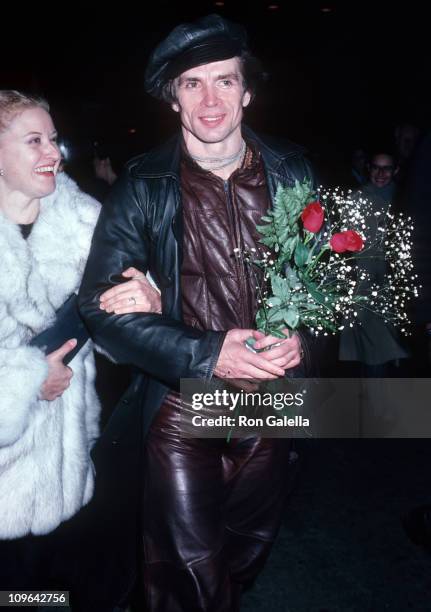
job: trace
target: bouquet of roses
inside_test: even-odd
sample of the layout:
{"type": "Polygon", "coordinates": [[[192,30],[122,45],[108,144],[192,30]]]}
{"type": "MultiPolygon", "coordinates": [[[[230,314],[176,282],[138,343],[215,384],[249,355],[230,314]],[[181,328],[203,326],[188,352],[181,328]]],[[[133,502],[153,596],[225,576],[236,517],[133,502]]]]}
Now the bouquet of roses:
{"type": "Polygon", "coordinates": [[[390,209],[376,212],[370,202],[339,190],[329,191],[320,189],[316,194],[308,180],[289,188],[278,187],[274,206],[262,219],[263,224],[257,227],[262,237],[260,241],[263,247],[252,252],[236,252],[237,256],[243,257],[251,267],[257,285],[259,308],[256,319],[257,328],[267,334],[285,338],[284,329],[294,330],[305,326],[315,334],[335,333],[346,325],[353,326],[360,307],[368,309],[401,328],[405,334],[408,321],[406,308],[409,298],[417,293],[411,255],[411,220],[401,215],[395,216],[390,209]],[[375,283],[360,262],[366,257],[384,259],[386,268],[383,284],[375,283]],[[262,271],[258,274],[255,265],[262,271]]]}

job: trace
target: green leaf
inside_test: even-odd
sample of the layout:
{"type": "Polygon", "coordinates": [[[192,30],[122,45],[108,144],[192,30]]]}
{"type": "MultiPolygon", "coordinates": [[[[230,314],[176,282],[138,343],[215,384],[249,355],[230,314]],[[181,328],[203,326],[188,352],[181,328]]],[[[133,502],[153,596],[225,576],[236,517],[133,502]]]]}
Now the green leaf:
{"type": "Polygon", "coordinates": [[[277,322],[281,322],[285,320],[285,314],[287,311],[287,309],[282,309],[278,308],[276,309],[271,309],[267,314],[267,318],[268,322],[272,324],[277,322]]]}
{"type": "Polygon", "coordinates": [[[325,306],[329,308],[332,306],[333,299],[330,294],[324,294],[318,290],[316,284],[311,281],[304,279],[304,283],[308,292],[313,298],[316,302],[325,306]],[[324,300],[326,296],[329,300],[324,300]]]}
{"type": "Polygon", "coordinates": [[[284,324],[282,325],[274,326],[270,326],[267,333],[277,338],[283,339],[287,338],[285,333],[283,333],[283,329],[285,326],[284,324]]]}
{"type": "Polygon", "coordinates": [[[258,230],[264,238],[261,242],[267,246],[274,249],[275,253],[281,253],[287,257],[290,257],[295,249],[300,229],[298,224],[298,220],[302,210],[306,205],[314,197],[309,180],[302,183],[296,181],[294,187],[286,187],[278,186],[273,207],[262,218],[262,224],[257,226],[258,230]]]}
{"type": "Polygon", "coordinates": [[[279,297],[283,301],[287,301],[290,294],[290,290],[287,281],[279,275],[273,274],[271,277],[271,285],[272,291],[275,297],[279,297]]]}
{"type": "Polygon", "coordinates": [[[276,307],[280,306],[282,302],[280,297],[276,297],[274,296],[269,298],[268,297],[267,303],[270,308],[276,307]],[[271,305],[270,307],[269,305],[270,303],[271,305]]]}
{"type": "Polygon", "coordinates": [[[271,235],[273,231],[271,227],[269,226],[261,225],[257,225],[259,226],[256,226],[258,231],[263,235],[271,235]]]}
{"type": "Polygon", "coordinates": [[[297,326],[299,322],[300,316],[299,318],[299,313],[296,307],[292,306],[291,305],[288,309],[284,309],[283,311],[284,315],[284,320],[287,326],[291,329],[295,329],[297,326]]]}
{"type": "Polygon", "coordinates": [[[266,312],[264,308],[260,308],[257,313],[256,316],[256,325],[257,329],[264,332],[265,333],[267,333],[267,319],[266,312]]]}
{"type": "Polygon", "coordinates": [[[289,288],[292,289],[296,288],[299,284],[299,279],[297,274],[295,270],[294,270],[289,266],[290,267],[286,267],[286,269],[285,273],[289,288]]]}
{"type": "Polygon", "coordinates": [[[308,258],[309,250],[303,243],[302,241],[298,241],[296,245],[295,254],[294,258],[295,262],[298,267],[304,267],[306,263],[308,258]]]}

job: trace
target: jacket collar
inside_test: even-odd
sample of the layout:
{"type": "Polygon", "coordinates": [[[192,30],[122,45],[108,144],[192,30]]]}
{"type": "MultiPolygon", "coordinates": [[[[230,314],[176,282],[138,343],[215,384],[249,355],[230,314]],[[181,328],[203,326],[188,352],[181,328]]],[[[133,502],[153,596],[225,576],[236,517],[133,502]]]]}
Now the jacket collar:
{"type": "MultiPolygon", "coordinates": [[[[169,177],[179,180],[179,173],[181,153],[181,134],[177,134],[169,140],[163,145],[131,160],[128,165],[131,175],[136,178],[152,178],[169,177]]],[[[249,128],[244,124],[242,128],[244,137],[248,140],[254,141],[261,153],[265,165],[266,171],[274,174],[278,174],[283,163],[288,157],[304,154],[305,149],[289,141],[280,142],[266,138],[263,140],[259,137],[249,128]]]]}
{"type": "Polygon", "coordinates": [[[181,153],[181,134],[177,134],[161,146],[133,159],[127,164],[132,177],[137,178],[153,178],[170,177],[179,180],[179,172],[181,153]]]}
{"type": "MultiPolygon", "coordinates": [[[[301,157],[306,153],[306,149],[288,140],[282,140],[266,136],[263,139],[246,126],[243,126],[243,133],[245,138],[256,143],[257,147],[261,154],[265,169],[265,173],[269,179],[270,175],[275,181],[283,183],[285,179],[286,160],[293,157],[301,157]]],[[[273,191],[269,183],[270,190],[273,191]]]]}

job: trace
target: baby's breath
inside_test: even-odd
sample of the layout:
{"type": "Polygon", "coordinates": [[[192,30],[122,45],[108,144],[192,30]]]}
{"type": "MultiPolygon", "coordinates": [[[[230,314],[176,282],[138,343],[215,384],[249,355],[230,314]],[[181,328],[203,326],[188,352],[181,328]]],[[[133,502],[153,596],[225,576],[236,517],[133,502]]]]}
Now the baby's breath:
{"type": "Polygon", "coordinates": [[[375,212],[371,203],[363,197],[354,197],[350,191],[345,194],[339,187],[332,191],[321,188],[315,193],[306,180],[290,188],[278,188],[274,208],[267,213],[258,229],[261,234],[261,248],[248,251],[235,250],[235,256],[244,260],[252,271],[257,265],[264,273],[255,275],[259,307],[256,319],[258,329],[280,337],[285,327],[294,330],[302,326],[309,328],[315,335],[333,333],[358,323],[358,309],[367,309],[399,327],[402,333],[408,333],[407,305],[410,298],[418,295],[417,276],[413,270],[411,237],[413,228],[411,219],[392,212],[390,208],[375,212]],[[363,240],[363,247],[360,252],[334,252],[330,246],[331,235],[353,229],[363,240]],[[316,234],[305,230],[301,220],[301,214],[305,207],[318,199],[324,206],[324,224],[316,234]],[[386,268],[385,281],[379,284],[374,282],[364,264],[368,258],[384,260],[386,268]]]}

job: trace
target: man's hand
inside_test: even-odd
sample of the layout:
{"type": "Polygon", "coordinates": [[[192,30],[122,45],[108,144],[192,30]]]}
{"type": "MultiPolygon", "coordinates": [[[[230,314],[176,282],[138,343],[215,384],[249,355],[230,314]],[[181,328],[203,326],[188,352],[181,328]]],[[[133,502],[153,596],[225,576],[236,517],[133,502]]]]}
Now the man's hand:
{"type": "MultiPolygon", "coordinates": [[[[261,334],[255,330],[234,329],[227,332],[214,372],[215,375],[221,378],[239,379],[250,378],[260,380],[267,379],[275,379],[284,376],[285,371],[283,367],[273,361],[270,354],[273,350],[259,354],[253,352],[245,347],[245,342],[248,338],[253,337],[259,341],[261,334]]],[[[275,357],[281,362],[287,360],[281,358],[275,357]]]]}
{"type": "Polygon", "coordinates": [[[151,313],[161,313],[161,300],[159,291],[153,287],[147,279],[145,275],[135,268],[131,267],[122,272],[122,276],[131,280],[111,288],[100,295],[100,308],[108,313],[123,314],[127,314],[136,312],[151,313]]]}
{"type": "Polygon", "coordinates": [[[67,341],[58,349],[47,355],[48,368],[48,376],[42,387],[39,399],[51,401],[62,395],[65,390],[70,386],[70,382],[73,376],[73,370],[63,364],[63,359],[69,352],[75,348],[77,342],[75,338],[67,341]]]}
{"type": "MultiPolygon", "coordinates": [[[[270,335],[266,336],[261,331],[256,331],[254,337],[258,339],[253,348],[257,349],[264,349],[273,345],[273,349],[272,347],[260,354],[267,356],[271,360],[273,364],[277,365],[285,369],[289,369],[297,366],[301,363],[302,353],[301,343],[298,334],[282,339],[270,335]]],[[[288,336],[289,330],[284,328],[283,332],[288,336]]]]}

